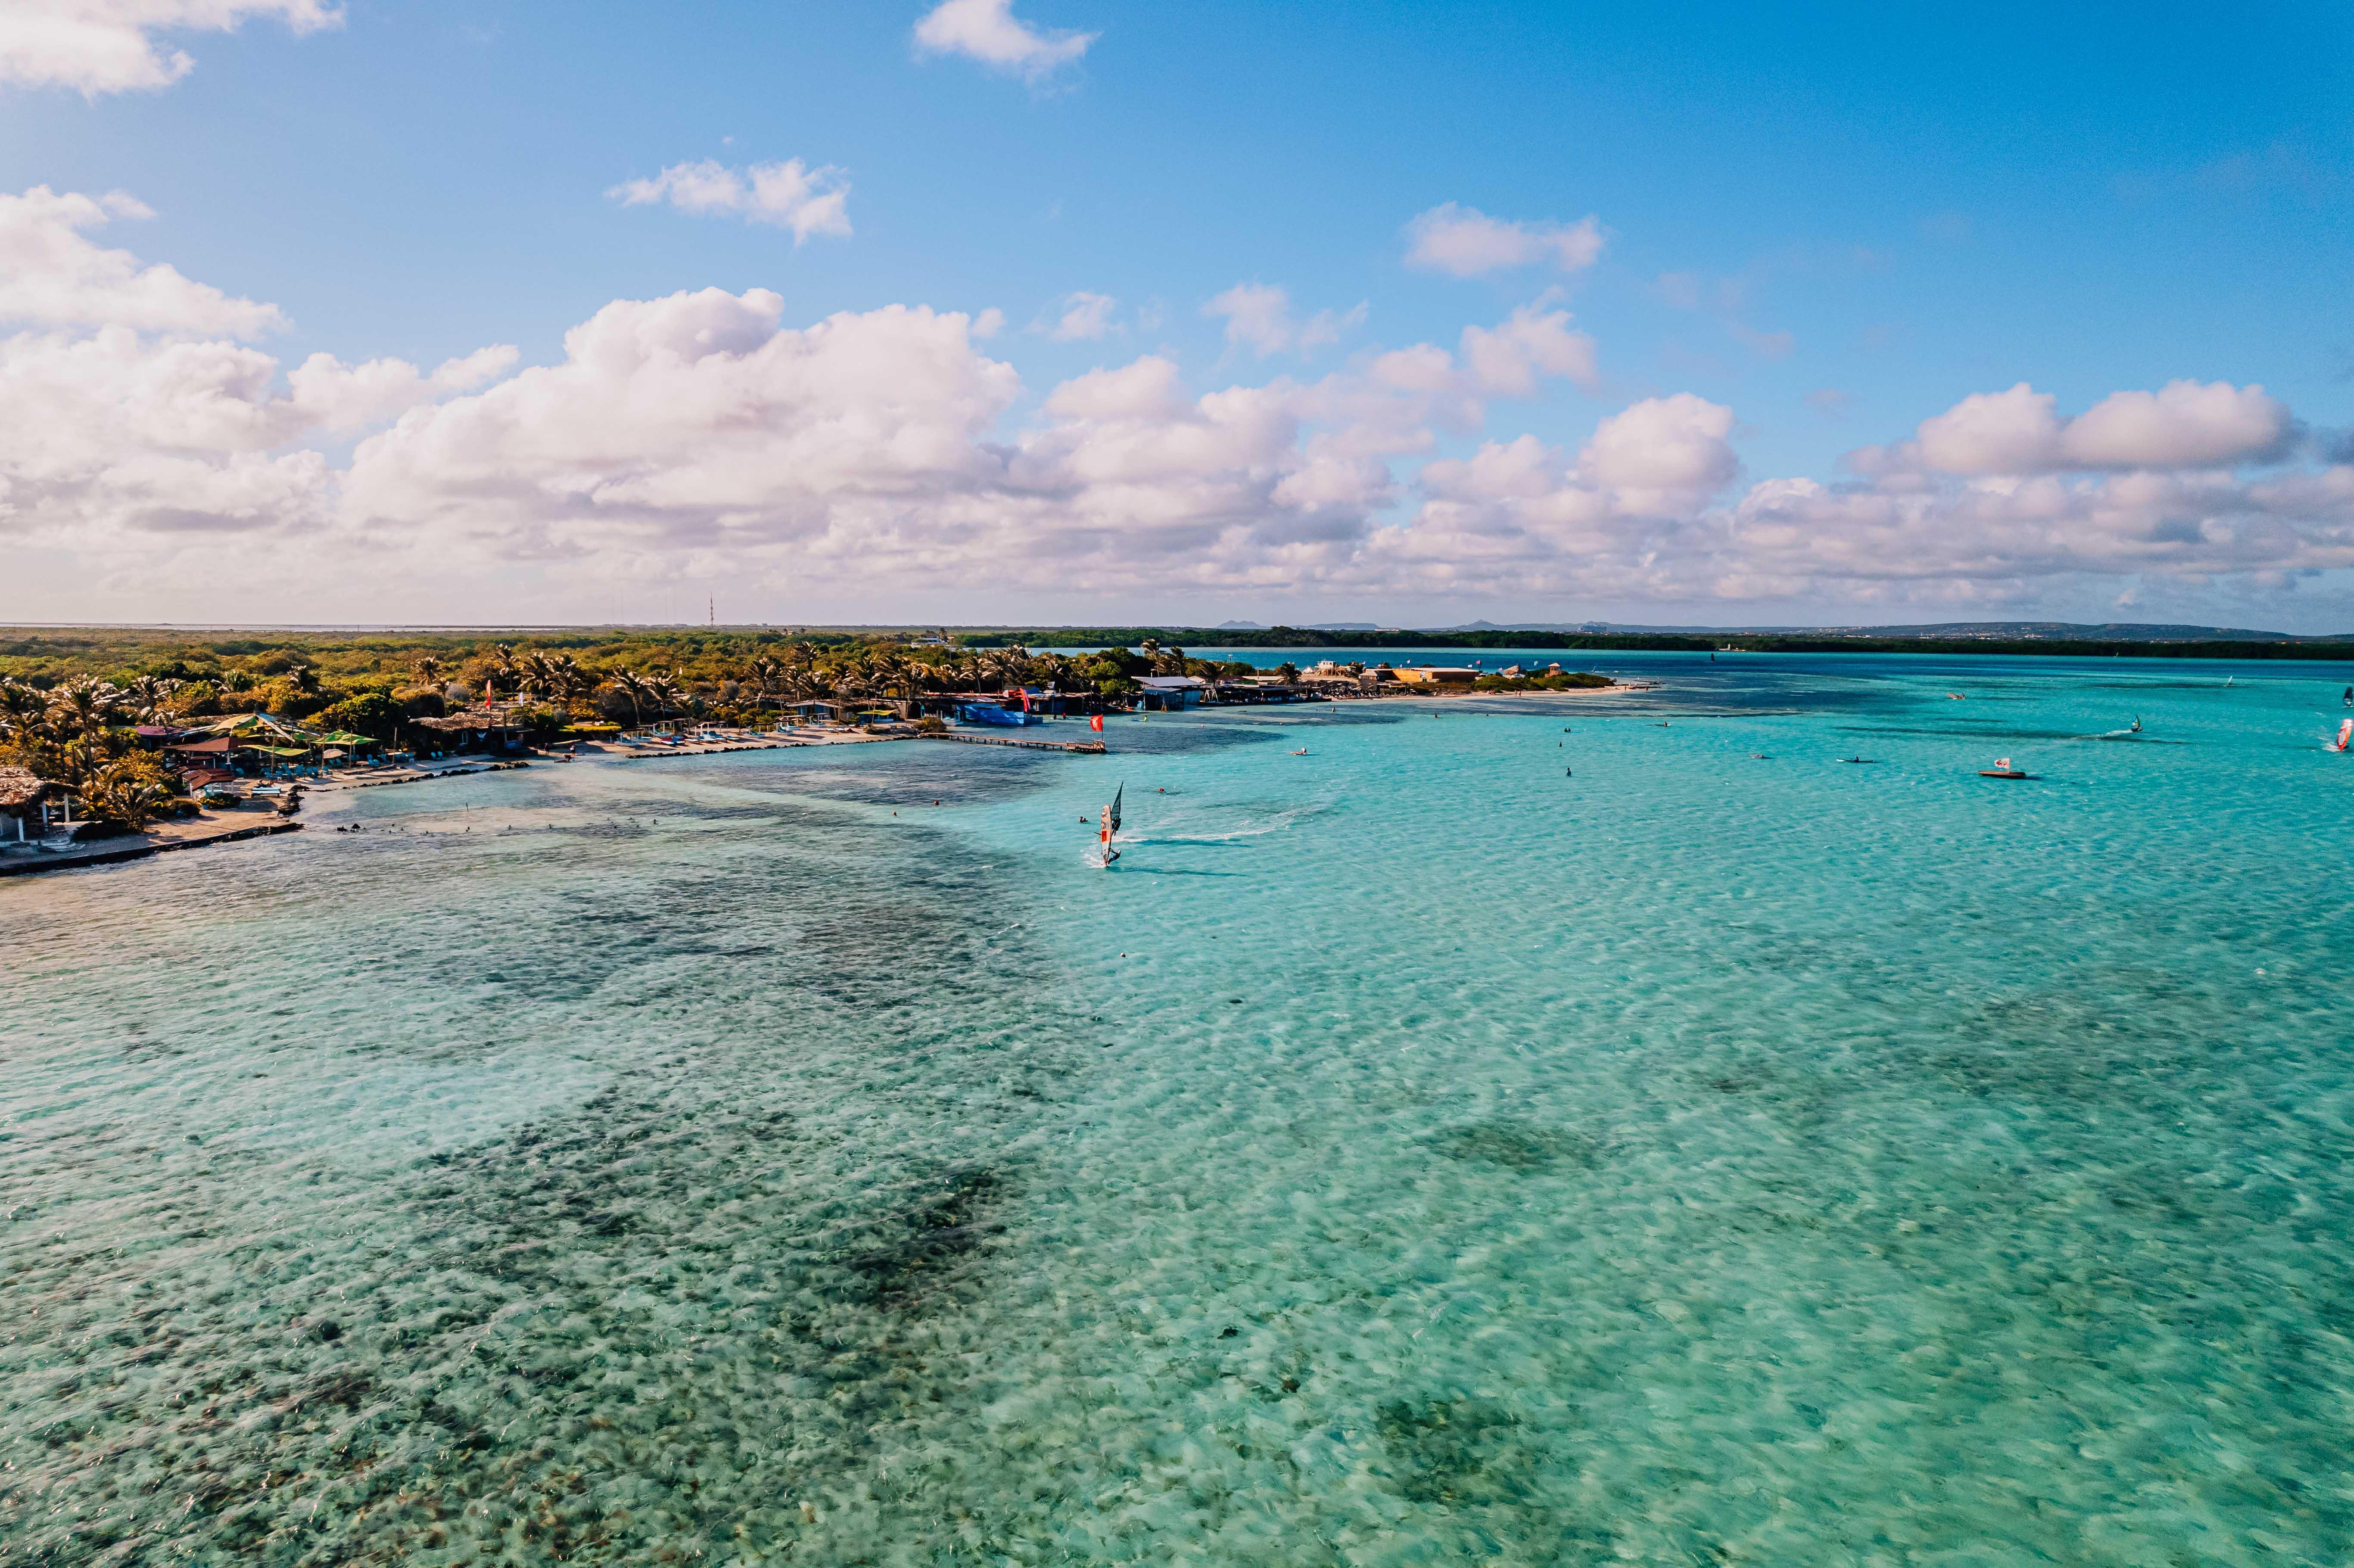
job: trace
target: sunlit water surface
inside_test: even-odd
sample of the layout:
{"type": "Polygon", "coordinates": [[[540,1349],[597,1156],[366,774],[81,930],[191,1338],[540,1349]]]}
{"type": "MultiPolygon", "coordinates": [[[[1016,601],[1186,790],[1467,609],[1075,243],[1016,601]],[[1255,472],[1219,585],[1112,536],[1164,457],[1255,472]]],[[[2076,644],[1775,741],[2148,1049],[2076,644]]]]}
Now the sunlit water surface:
{"type": "Polygon", "coordinates": [[[2354,1244],[2349,1238],[2354,759],[2323,751],[2349,672],[2314,666],[1603,656],[1669,684],[1644,695],[1115,720],[1105,759],[919,744],[561,767],[344,797],[294,838],[0,885],[0,1563],[2341,1563],[2354,1549],[2354,1244]],[[1111,874],[1085,864],[1093,813],[1125,781],[1129,853],[1111,874]],[[2001,754],[2035,779],[1978,778],[2001,754]]]}

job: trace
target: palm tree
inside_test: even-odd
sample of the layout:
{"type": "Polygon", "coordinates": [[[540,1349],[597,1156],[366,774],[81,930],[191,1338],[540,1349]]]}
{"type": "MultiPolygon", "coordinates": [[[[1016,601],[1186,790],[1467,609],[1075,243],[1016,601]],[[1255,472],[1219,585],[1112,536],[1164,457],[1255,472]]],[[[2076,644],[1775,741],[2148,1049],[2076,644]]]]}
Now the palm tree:
{"type": "Polygon", "coordinates": [[[551,695],[565,705],[567,715],[574,703],[592,694],[598,683],[594,676],[584,670],[570,654],[557,654],[546,658],[543,665],[551,695]]]}
{"type": "Polygon", "coordinates": [[[781,699],[797,705],[815,700],[825,693],[826,685],[819,673],[805,662],[795,662],[788,665],[780,680],[781,699]]]}
{"type": "Polygon", "coordinates": [[[862,673],[855,666],[845,663],[820,673],[824,683],[822,689],[839,704],[845,707],[865,693],[865,682],[862,673]]]}
{"type": "Polygon", "coordinates": [[[612,673],[609,678],[609,683],[614,691],[629,701],[632,713],[632,728],[642,723],[642,705],[647,694],[644,681],[635,673],[625,668],[612,673]]]}
{"type": "Polygon", "coordinates": [[[39,727],[47,707],[46,698],[38,689],[11,677],[0,676],[0,740],[15,742],[28,737],[39,727]]]}
{"type": "Polygon", "coordinates": [[[419,657],[411,667],[419,684],[439,690],[445,667],[442,661],[430,655],[419,657]]]}
{"type": "Polygon", "coordinates": [[[307,694],[315,694],[319,690],[320,683],[315,670],[308,666],[296,665],[288,671],[284,678],[299,692],[307,694]]]}
{"type": "Polygon", "coordinates": [[[107,721],[117,715],[122,705],[122,694],[111,683],[90,677],[81,677],[54,690],[49,697],[47,713],[50,725],[64,736],[87,736],[106,727],[107,721]]]}
{"type": "Polygon", "coordinates": [[[169,797],[167,790],[124,759],[115,759],[86,772],[76,790],[91,814],[134,830],[142,829],[160,812],[169,797]]]}
{"type": "Polygon", "coordinates": [[[867,688],[878,694],[889,696],[895,685],[908,691],[912,685],[906,661],[895,652],[883,652],[875,655],[867,666],[865,673],[867,688]]]}
{"type": "Polygon", "coordinates": [[[559,657],[536,651],[525,652],[515,662],[519,696],[529,694],[544,700],[560,699],[564,685],[559,657]]]}
{"type": "Polygon", "coordinates": [[[127,700],[140,720],[151,723],[164,716],[164,710],[169,699],[183,685],[180,681],[149,675],[136,677],[126,690],[127,700]]]}
{"type": "Polygon", "coordinates": [[[782,673],[782,667],[778,660],[767,654],[761,654],[751,660],[747,670],[748,683],[754,691],[757,707],[764,711],[767,700],[782,673]]]}

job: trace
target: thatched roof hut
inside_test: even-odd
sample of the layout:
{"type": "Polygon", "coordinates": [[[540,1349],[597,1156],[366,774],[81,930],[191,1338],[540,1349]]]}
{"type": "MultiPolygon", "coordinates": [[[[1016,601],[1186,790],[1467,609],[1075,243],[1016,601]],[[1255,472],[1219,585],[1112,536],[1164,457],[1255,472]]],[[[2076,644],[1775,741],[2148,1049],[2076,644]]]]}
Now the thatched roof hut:
{"type": "Polygon", "coordinates": [[[13,815],[24,815],[47,797],[52,786],[27,769],[12,767],[0,767],[0,811],[13,815]]]}
{"type": "Polygon", "coordinates": [[[0,837],[21,844],[27,837],[26,821],[41,810],[41,803],[55,788],[28,770],[12,767],[0,767],[0,837]]]}

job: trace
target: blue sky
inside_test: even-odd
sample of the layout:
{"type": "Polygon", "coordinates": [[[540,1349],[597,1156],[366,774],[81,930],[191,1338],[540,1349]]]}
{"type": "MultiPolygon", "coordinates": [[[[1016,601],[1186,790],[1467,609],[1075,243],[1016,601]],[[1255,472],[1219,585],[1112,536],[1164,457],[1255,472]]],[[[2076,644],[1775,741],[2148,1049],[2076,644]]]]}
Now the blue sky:
{"type": "MultiPolygon", "coordinates": [[[[486,456],[534,498],[504,523],[472,479],[429,468],[436,440],[515,422],[531,388],[476,383],[331,429],[287,417],[196,461],[225,465],[318,453],[324,476],[211,512],[125,496],[139,454],[73,475],[19,462],[9,530],[28,569],[0,613],[25,619],[353,615],[385,599],[398,619],[650,616],[726,586],[742,620],[1007,618],[1898,620],[2063,615],[2354,628],[2354,533],[2331,442],[2354,418],[2354,324],[2349,324],[2349,25],[2342,8],[1996,8],[1900,16],[1880,7],[1129,4],[1023,0],[1001,18],[1070,57],[1029,73],[916,38],[929,6],[352,4],[300,29],[313,0],[252,0],[240,26],[148,32],[195,62],[177,80],[116,90],[54,50],[0,82],[0,192],[127,193],[154,212],[80,228],[90,243],[280,311],[292,327],[244,340],[288,371],[314,353],[429,367],[492,344],[514,344],[520,371],[562,364],[566,333],[613,302],[771,290],[779,330],[912,305],[1004,325],[965,347],[1019,376],[969,408],[947,381],[924,392],[973,448],[906,468],[892,440],[816,486],[793,442],[738,447],[725,476],[694,475],[694,443],[546,460],[535,438],[486,456]],[[1591,371],[1541,371],[1530,397],[1483,389],[1477,420],[1436,415],[1373,441],[1326,409],[1286,408],[1298,438],[1180,472],[1106,467],[1109,423],[1199,424],[1201,395],[1363,377],[1378,355],[1500,323],[1523,309],[1591,338],[1591,371]],[[2097,458],[1895,459],[1863,475],[1847,454],[1908,442],[1923,421],[2025,381],[2066,418],[2179,381],[2263,397],[2275,435],[2179,446],[2179,421],[2097,458]],[[739,171],[795,160],[846,190],[844,236],[615,197],[615,188],[705,160],[739,171]],[[1500,264],[1469,277],[1409,265],[1408,224],[1447,203],[1543,234],[1594,217],[1604,241],[1590,265],[1500,264]],[[1726,450],[1673,471],[1594,461],[1597,427],[1634,408],[1653,441],[1680,418],[1726,450]],[[1204,306],[1239,283],[1282,288],[1295,327],[1330,311],[1328,341],[1261,351],[1204,306]],[[1051,412],[1063,383],[1150,357],[1177,367],[1181,401],[1051,412]],[[1286,498],[1322,433],[1359,464],[1353,490],[1286,498]],[[1511,482],[1454,471],[1527,436],[1550,456],[1511,482]],[[1108,296],[1103,336],[1055,342],[1049,329],[1082,293],[1108,296]],[[661,470],[689,500],[618,503],[613,478],[661,470]],[[1012,554],[1033,586],[975,591],[977,566],[1012,554]],[[970,467],[1029,441],[1030,479],[970,467]],[[460,556],[473,587],[452,597],[433,568],[460,556]]],[[[763,382],[745,419],[875,425],[877,391],[763,382]]],[[[22,309],[0,331],[69,338],[105,324],[22,309]]],[[[542,413],[578,428],[602,392],[574,386],[542,413]]],[[[150,346],[206,333],[150,326],[150,346]]]]}

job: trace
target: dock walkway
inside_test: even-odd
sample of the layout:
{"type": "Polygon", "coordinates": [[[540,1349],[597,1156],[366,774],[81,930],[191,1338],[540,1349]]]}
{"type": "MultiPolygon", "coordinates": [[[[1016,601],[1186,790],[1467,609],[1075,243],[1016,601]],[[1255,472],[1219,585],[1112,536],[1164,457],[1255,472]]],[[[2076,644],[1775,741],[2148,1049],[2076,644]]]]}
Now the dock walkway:
{"type": "Polygon", "coordinates": [[[965,732],[935,732],[917,735],[914,738],[949,741],[974,745],[1003,747],[1065,753],[1099,755],[1106,753],[1106,745],[1100,741],[1079,742],[1021,739],[1006,736],[980,735],[965,732]]]}
{"type": "Polygon", "coordinates": [[[834,745],[874,744],[911,739],[926,739],[1075,754],[1101,755],[1107,750],[1102,741],[1071,742],[1020,738],[966,731],[920,732],[904,731],[884,734],[825,732],[748,740],[736,739],[660,747],[614,747],[611,751],[624,760],[706,755],[727,752],[834,745]]]}

